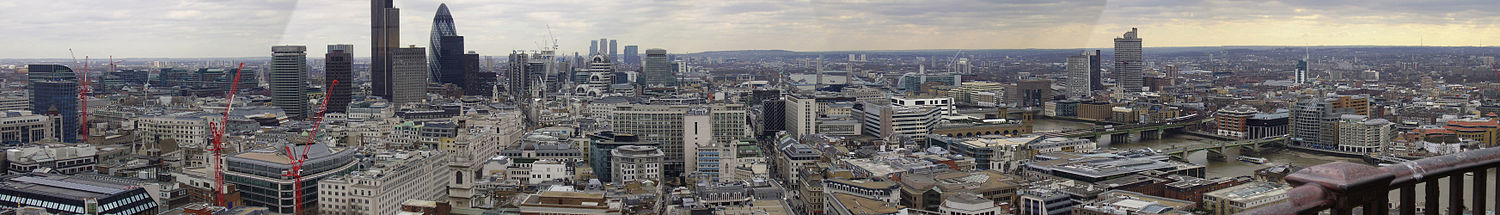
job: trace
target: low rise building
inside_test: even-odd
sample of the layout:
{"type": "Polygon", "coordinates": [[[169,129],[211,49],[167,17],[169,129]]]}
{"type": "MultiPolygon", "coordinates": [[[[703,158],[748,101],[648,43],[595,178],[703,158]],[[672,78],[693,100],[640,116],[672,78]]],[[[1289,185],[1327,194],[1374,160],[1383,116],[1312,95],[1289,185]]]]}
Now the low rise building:
{"type": "Polygon", "coordinates": [[[408,199],[427,200],[438,200],[444,196],[442,192],[448,184],[445,175],[447,154],[440,151],[398,151],[373,154],[363,162],[369,165],[345,175],[332,177],[317,182],[319,212],[326,214],[346,214],[365,213],[394,214],[398,212],[403,201],[408,199]]]}
{"type": "Polygon", "coordinates": [[[1291,189],[1276,183],[1266,182],[1252,182],[1211,192],[1205,194],[1202,202],[1206,205],[1205,209],[1213,212],[1210,214],[1223,215],[1234,214],[1282,202],[1287,200],[1286,192],[1291,189]]]}
{"type": "Polygon", "coordinates": [[[654,181],[659,183],[663,177],[662,166],[663,152],[659,149],[653,146],[629,145],[615,148],[611,152],[611,169],[612,181],[617,184],[622,184],[633,181],[654,181]]]}

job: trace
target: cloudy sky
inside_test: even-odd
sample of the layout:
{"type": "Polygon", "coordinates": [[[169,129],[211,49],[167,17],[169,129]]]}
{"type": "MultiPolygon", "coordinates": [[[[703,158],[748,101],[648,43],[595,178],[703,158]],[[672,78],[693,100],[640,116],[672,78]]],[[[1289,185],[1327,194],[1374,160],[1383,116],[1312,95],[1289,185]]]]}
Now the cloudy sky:
{"type": "MultiPolygon", "coordinates": [[[[394,0],[401,11],[402,43],[426,47],[432,18],[440,2],[449,4],[460,35],[466,36],[468,49],[487,55],[500,55],[515,50],[535,50],[549,43],[548,25],[564,53],[585,52],[591,39],[608,38],[647,48],[663,48],[675,53],[721,50],[774,49],[805,51],[846,50],[1066,48],[1111,47],[1111,39],[1136,26],[1148,46],[1297,45],[1399,45],[1500,46],[1500,5],[1490,0],[1415,1],[1399,0],[1040,0],[941,0],[919,1],[895,0],[735,0],[394,0]]],[[[269,55],[269,47],[276,44],[307,44],[311,55],[320,56],[326,44],[356,44],[356,56],[369,56],[369,0],[40,0],[36,1],[0,1],[0,28],[5,30],[0,39],[0,58],[65,58],[70,47],[81,55],[129,57],[236,57],[269,55]]]]}

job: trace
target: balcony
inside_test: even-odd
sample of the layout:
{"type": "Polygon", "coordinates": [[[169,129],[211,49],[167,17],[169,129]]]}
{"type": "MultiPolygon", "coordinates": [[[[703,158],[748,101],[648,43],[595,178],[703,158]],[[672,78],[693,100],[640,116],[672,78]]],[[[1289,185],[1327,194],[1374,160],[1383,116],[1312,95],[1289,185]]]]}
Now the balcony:
{"type": "Polygon", "coordinates": [[[1398,210],[1399,214],[1417,214],[1418,208],[1416,197],[1418,186],[1422,187],[1425,194],[1424,205],[1420,205],[1424,214],[1439,214],[1445,211],[1452,211],[1444,214],[1463,214],[1459,211],[1469,211],[1473,214],[1486,214],[1485,201],[1500,201],[1500,187],[1486,188],[1489,177],[1488,170],[1500,167],[1500,148],[1490,148],[1399,163],[1382,167],[1344,162],[1337,162],[1313,166],[1290,175],[1285,178],[1294,188],[1287,192],[1287,201],[1239,214],[1318,214],[1326,211],[1332,214],[1353,214],[1358,207],[1363,214],[1392,214],[1391,210],[1398,210]],[[1448,195],[1447,208],[1440,208],[1440,195],[1448,195]],[[1472,172],[1472,187],[1465,188],[1465,176],[1472,172]],[[1392,204],[1389,194],[1398,189],[1398,202],[1392,204]],[[1439,189],[1442,178],[1448,178],[1448,190],[1439,189]],[[1475,203],[1473,207],[1462,207],[1466,198],[1475,203]]]}

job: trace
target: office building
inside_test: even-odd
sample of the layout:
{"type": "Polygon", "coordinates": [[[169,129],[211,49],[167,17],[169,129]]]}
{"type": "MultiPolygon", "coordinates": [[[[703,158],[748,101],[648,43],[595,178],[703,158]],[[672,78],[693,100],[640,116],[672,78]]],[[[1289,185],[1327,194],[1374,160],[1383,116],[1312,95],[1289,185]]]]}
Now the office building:
{"type": "Polygon", "coordinates": [[[956,86],[963,82],[961,74],[951,73],[930,74],[924,73],[906,73],[898,80],[897,89],[901,91],[912,93],[924,91],[923,87],[932,84],[944,86],[956,86]]]}
{"type": "Polygon", "coordinates": [[[1215,191],[1204,194],[1202,201],[1206,209],[1216,215],[1226,215],[1239,213],[1270,205],[1273,205],[1287,200],[1286,192],[1291,189],[1272,182],[1252,182],[1215,191]]]}
{"type": "Polygon", "coordinates": [[[956,104],[976,106],[993,107],[1004,103],[1004,101],[998,100],[993,98],[998,98],[1003,99],[1007,85],[993,82],[974,81],[962,82],[950,95],[956,104]]]}
{"type": "Polygon", "coordinates": [[[355,83],[353,79],[353,54],[352,56],[353,45],[328,45],[328,52],[325,56],[325,83],[324,88],[330,88],[328,97],[327,112],[336,113],[346,113],[348,105],[352,100],[352,96],[355,83]]]}
{"type": "Polygon", "coordinates": [[[1299,85],[1306,84],[1308,80],[1307,78],[1308,66],[1307,58],[1303,58],[1305,59],[1298,60],[1296,65],[1293,83],[1299,85]]]}
{"type": "Polygon", "coordinates": [[[73,174],[95,172],[98,161],[98,149],[90,145],[42,145],[8,149],[5,153],[6,174],[22,174],[32,172],[38,169],[49,169],[48,173],[63,174],[73,174]]]}
{"type": "Polygon", "coordinates": [[[590,45],[588,55],[591,56],[597,55],[600,53],[599,50],[599,41],[595,40],[590,40],[590,45]]]}
{"type": "Polygon", "coordinates": [[[1214,114],[1215,118],[1214,122],[1217,128],[1216,135],[1240,138],[1246,138],[1249,132],[1248,120],[1254,116],[1258,111],[1253,107],[1241,104],[1222,108],[1214,114]]]}
{"type": "Polygon", "coordinates": [[[448,183],[446,169],[447,154],[441,151],[406,151],[384,152],[367,157],[362,161],[370,164],[347,174],[317,181],[318,190],[322,195],[318,196],[319,212],[323,214],[356,214],[360,213],[395,214],[399,211],[402,202],[409,199],[430,200],[437,200],[444,196],[448,183]]]}
{"type": "Polygon", "coordinates": [[[404,104],[423,101],[426,97],[426,90],[428,73],[425,50],[426,49],[414,46],[410,46],[406,48],[396,48],[392,50],[391,57],[392,72],[391,74],[393,78],[390,102],[394,104],[404,104]]]}
{"type": "Polygon", "coordinates": [[[620,60],[619,56],[618,45],[616,40],[609,40],[608,43],[608,54],[610,61],[618,61],[620,60]]]}
{"type": "Polygon", "coordinates": [[[939,208],[938,213],[949,215],[983,215],[1004,214],[1009,213],[1008,204],[1001,204],[989,199],[985,199],[976,194],[968,193],[957,193],[945,199],[939,208]]]}
{"type": "Polygon", "coordinates": [[[1091,52],[1083,52],[1082,54],[1069,56],[1066,62],[1066,72],[1067,76],[1064,93],[1069,99],[1083,99],[1090,98],[1094,89],[1094,84],[1097,80],[1097,69],[1094,67],[1098,57],[1091,52]]]}
{"type": "Polygon", "coordinates": [[[666,50],[662,49],[647,49],[644,61],[644,69],[638,82],[640,86],[659,86],[672,87],[676,86],[677,78],[670,59],[668,58],[666,50]]]}
{"type": "MultiPolygon", "coordinates": [[[[0,205],[13,210],[19,207],[29,207],[40,208],[48,214],[102,214],[149,215],[161,213],[161,205],[147,192],[147,188],[141,185],[142,181],[132,179],[93,174],[74,175],[68,176],[44,174],[11,174],[0,177],[0,205]]],[[[23,212],[18,214],[28,214],[23,212]]]]}
{"type": "Polygon", "coordinates": [[[437,58],[429,58],[429,65],[438,65],[437,69],[429,69],[433,72],[428,77],[433,82],[441,85],[450,84],[464,88],[466,75],[470,73],[465,57],[464,48],[464,36],[443,36],[438,39],[438,44],[443,47],[440,49],[433,48],[432,51],[443,52],[430,55],[437,58]]]}
{"type": "Polygon", "coordinates": [[[963,172],[944,169],[902,174],[899,179],[900,191],[900,205],[910,208],[931,211],[939,211],[946,200],[964,194],[977,194],[980,198],[994,202],[1014,205],[1018,198],[1017,194],[1022,185],[1020,181],[999,171],[985,171],[963,172]]]}
{"type": "Polygon", "coordinates": [[[1391,144],[1393,123],[1387,120],[1378,118],[1372,119],[1366,116],[1360,115],[1344,115],[1340,117],[1338,124],[1338,145],[1335,150],[1349,154],[1364,155],[1383,151],[1391,144]]]}
{"type": "Polygon", "coordinates": [[[371,0],[371,62],[370,66],[372,95],[391,100],[393,87],[392,82],[392,60],[391,56],[393,49],[400,48],[399,18],[399,9],[394,7],[393,0],[371,0]]]}
{"type": "Polygon", "coordinates": [[[31,111],[21,110],[9,110],[4,112],[0,117],[0,145],[9,146],[16,146],[40,142],[51,135],[54,131],[50,125],[53,125],[53,118],[46,116],[32,113],[31,111]]]}
{"type": "Polygon", "coordinates": [[[27,111],[31,110],[30,107],[30,101],[26,96],[20,95],[14,96],[0,96],[0,111],[27,111]]]}
{"type": "Polygon", "coordinates": [[[785,130],[791,135],[797,137],[814,134],[817,129],[818,110],[821,105],[812,96],[795,94],[790,94],[785,96],[784,103],[785,130]]]}
{"type": "Polygon", "coordinates": [[[72,69],[61,65],[28,65],[28,89],[31,96],[31,112],[40,114],[59,117],[59,120],[54,121],[53,130],[56,131],[53,138],[58,141],[72,143],[78,142],[79,129],[78,88],[78,80],[72,69]]]}
{"type": "Polygon", "coordinates": [[[1369,99],[1363,96],[1337,96],[1326,98],[1321,97],[1300,99],[1290,112],[1290,145],[1295,148],[1321,150],[1331,152],[1338,152],[1339,136],[1339,123],[1340,117],[1347,114],[1368,116],[1369,110],[1369,99]]]}
{"type": "Polygon", "coordinates": [[[308,103],[307,88],[307,81],[306,46],[276,46],[272,47],[273,54],[268,75],[273,105],[280,108],[290,117],[294,119],[307,119],[312,111],[308,103]]]}
{"type": "Polygon", "coordinates": [[[1053,98],[1052,86],[1052,81],[1044,79],[1031,79],[1029,80],[1021,80],[1011,89],[1006,90],[1006,96],[1008,103],[1012,104],[1016,107],[1042,107],[1053,98]]]}
{"type": "Polygon", "coordinates": [[[609,198],[603,193],[578,192],[568,188],[554,186],[539,193],[522,196],[518,206],[519,214],[526,215],[601,215],[622,215],[622,208],[627,206],[618,198],[609,198]]]}
{"type": "Polygon", "coordinates": [[[464,54],[465,76],[462,86],[465,95],[480,96],[489,96],[493,95],[498,80],[498,76],[495,72],[486,71],[480,68],[481,64],[479,59],[480,55],[472,51],[464,54]]]}
{"type": "Polygon", "coordinates": [[[665,155],[664,164],[664,172],[667,178],[676,178],[685,174],[685,153],[689,153],[684,145],[686,138],[684,131],[693,127],[710,126],[708,125],[693,125],[687,120],[689,115],[708,115],[711,126],[710,141],[722,144],[729,144],[744,138],[750,137],[746,127],[746,111],[744,106],[740,104],[682,105],[663,105],[631,105],[619,106],[611,112],[610,120],[615,134],[629,134],[639,137],[639,141],[661,143],[661,149],[665,155]]]}
{"type": "Polygon", "coordinates": [[[1137,173],[1154,170],[1168,173],[1198,177],[1204,177],[1205,166],[1182,162],[1165,160],[1167,158],[1137,157],[1129,157],[1112,154],[1089,154],[1062,152],[1042,153],[1033,157],[1035,161],[1025,164],[1022,175],[1029,176],[1047,176],[1092,183],[1128,176],[1137,173]]]}
{"type": "MultiPolygon", "coordinates": [[[[272,212],[290,214],[295,212],[294,205],[296,201],[294,186],[295,179],[283,175],[293,167],[291,161],[285,151],[272,147],[267,148],[252,149],[225,157],[224,182],[237,186],[245,206],[257,206],[269,208],[272,212]]],[[[301,146],[290,147],[291,153],[301,155],[306,150],[306,160],[302,166],[302,208],[304,213],[315,213],[319,211],[319,191],[317,183],[323,179],[348,173],[358,166],[355,150],[344,148],[331,148],[326,143],[316,143],[305,149],[301,146]]]]}
{"type": "Polygon", "coordinates": [[[1142,39],[1137,36],[1137,29],[1133,27],[1130,32],[1125,33],[1122,38],[1114,38],[1115,50],[1114,72],[1117,85],[1123,88],[1124,92],[1130,93],[1143,91],[1143,75],[1142,71],[1145,65],[1142,55],[1142,39]]]}
{"type": "Polygon", "coordinates": [[[1072,214],[1077,215],[1102,215],[1125,214],[1149,214],[1172,215],[1191,215],[1196,207],[1195,201],[1191,201],[1159,197],[1135,192],[1120,190],[1111,190],[1098,194],[1098,199],[1073,207],[1072,214]]]}
{"type": "Polygon", "coordinates": [[[864,126],[861,130],[863,134],[887,140],[895,140],[891,138],[904,138],[923,139],[940,120],[943,115],[941,109],[923,106],[897,106],[867,102],[863,102],[855,105],[853,112],[855,118],[864,122],[864,126]]]}
{"type": "Polygon", "coordinates": [[[622,64],[631,65],[641,65],[638,47],[637,45],[626,45],[623,49],[623,59],[622,64]]]}
{"type": "Polygon", "coordinates": [[[462,56],[464,50],[462,37],[454,38],[445,38],[457,36],[454,20],[445,3],[441,3],[438,8],[434,17],[429,39],[430,40],[428,57],[431,61],[429,63],[429,73],[428,78],[434,82],[459,84],[449,80],[462,80],[462,75],[454,76],[447,74],[449,70],[458,71],[462,71],[463,67],[459,62],[462,56]]]}
{"type": "Polygon", "coordinates": [[[663,178],[663,164],[664,154],[662,150],[656,147],[640,145],[628,145],[615,148],[610,151],[611,166],[610,170],[613,183],[622,184],[633,181],[638,182],[652,181],[656,183],[661,183],[663,178]]]}
{"type": "Polygon", "coordinates": [[[1249,132],[1245,138],[1252,139],[1286,135],[1288,131],[1289,114],[1286,109],[1280,109],[1274,113],[1259,113],[1255,114],[1250,118],[1245,123],[1249,132]]]}

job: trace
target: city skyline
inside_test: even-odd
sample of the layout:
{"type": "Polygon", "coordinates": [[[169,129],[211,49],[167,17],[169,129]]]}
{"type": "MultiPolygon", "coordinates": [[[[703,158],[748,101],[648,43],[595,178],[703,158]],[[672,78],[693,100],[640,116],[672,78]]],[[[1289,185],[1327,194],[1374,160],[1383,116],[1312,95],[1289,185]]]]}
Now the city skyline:
{"type": "MultiPolygon", "coordinates": [[[[401,26],[407,26],[401,37],[417,39],[399,44],[426,47],[432,13],[445,2],[465,26],[469,49],[485,55],[500,55],[513,50],[536,50],[549,41],[549,27],[563,53],[586,52],[585,41],[603,37],[622,40],[647,48],[663,48],[678,53],[726,50],[760,50],[769,49],[803,51],[949,49],[1043,49],[1108,48],[1112,38],[1132,27],[1150,29],[1141,35],[1150,47],[1266,45],[1486,46],[1500,42],[1500,38],[1476,36],[1500,34],[1500,5],[1477,1],[1454,1],[1420,4],[1395,1],[1365,1],[1358,4],[1334,2],[1143,1],[991,2],[955,1],[893,3],[889,2],[600,2],[574,1],[541,3],[509,1],[454,2],[410,0],[394,2],[402,11],[401,26]]],[[[26,34],[16,34],[2,45],[12,48],[0,58],[65,58],[67,48],[91,55],[110,55],[126,57],[242,57],[263,55],[264,47],[281,44],[320,45],[358,43],[371,40],[364,30],[369,24],[369,10],[361,1],[201,2],[181,1],[108,4],[80,4],[37,2],[0,2],[0,9],[22,9],[60,12],[0,18],[0,22],[26,34]]],[[[367,58],[371,53],[355,52],[355,58],[367,58]]]]}

